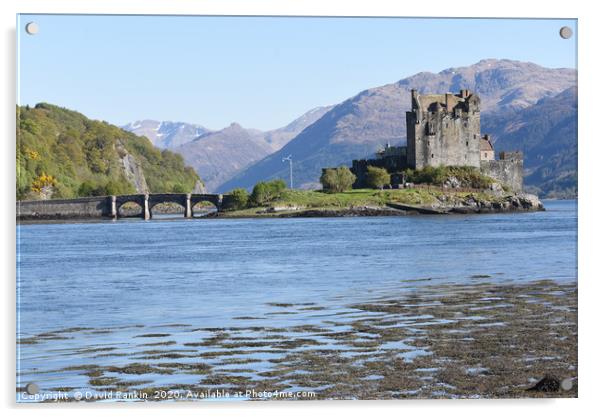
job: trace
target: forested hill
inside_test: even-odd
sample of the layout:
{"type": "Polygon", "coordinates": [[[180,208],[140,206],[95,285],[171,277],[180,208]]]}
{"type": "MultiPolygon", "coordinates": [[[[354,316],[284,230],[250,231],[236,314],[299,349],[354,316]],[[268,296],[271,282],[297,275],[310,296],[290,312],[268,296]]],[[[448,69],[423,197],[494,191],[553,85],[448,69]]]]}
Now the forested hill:
{"type": "Polygon", "coordinates": [[[138,136],[108,123],[89,119],[80,113],[45,103],[41,103],[32,108],[28,106],[17,107],[17,199],[70,198],[82,196],[153,192],[190,192],[203,186],[193,168],[186,166],[182,157],[170,151],[156,149],[147,138],[138,136]]]}

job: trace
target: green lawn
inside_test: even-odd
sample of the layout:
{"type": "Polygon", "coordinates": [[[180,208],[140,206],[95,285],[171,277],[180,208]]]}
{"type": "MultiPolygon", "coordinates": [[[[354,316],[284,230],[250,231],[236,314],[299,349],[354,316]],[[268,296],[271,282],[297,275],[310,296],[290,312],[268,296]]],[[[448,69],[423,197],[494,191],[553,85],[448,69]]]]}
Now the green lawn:
{"type": "Polygon", "coordinates": [[[281,197],[272,202],[271,207],[288,205],[312,208],[330,207],[337,208],[345,208],[353,206],[373,205],[378,206],[382,206],[389,202],[396,202],[410,204],[426,204],[433,203],[436,199],[435,195],[438,191],[429,191],[422,189],[374,190],[373,189],[360,189],[347,191],[340,193],[328,193],[320,191],[286,190],[282,193],[281,197]]]}

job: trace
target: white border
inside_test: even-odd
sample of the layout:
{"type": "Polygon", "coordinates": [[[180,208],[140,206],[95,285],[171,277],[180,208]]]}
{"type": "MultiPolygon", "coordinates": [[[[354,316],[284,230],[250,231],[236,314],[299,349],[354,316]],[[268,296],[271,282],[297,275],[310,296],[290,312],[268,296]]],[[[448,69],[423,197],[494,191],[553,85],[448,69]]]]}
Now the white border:
{"type": "Polygon", "coordinates": [[[209,412],[212,416],[237,414],[269,416],[344,413],[351,416],[360,416],[373,411],[387,415],[421,413],[454,416],[480,415],[497,416],[526,412],[530,414],[563,415],[577,415],[594,409],[600,383],[599,325],[600,285],[602,278],[597,257],[601,251],[599,202],[602,189],[599,173],[602,136],[599,129],[600,87],[600,47],[602,22],[594,2],[564,1],[527,2],[523,0],[504,0],[495,2],[472,0],[455,1],[433,0],[424,1],[290,0],[204,0],[82,0],[3,0],[0,4],[3,40],[2,45],[2,98],[1,102],[3,161],[0,171],[4,204],[0,205],[2,224],[3,307],[2,379],[0,392],[3,407],[10,414],[17,412],[24,415],[97,415],[104,413],[152,416],[167,412],[190,415],[209,412]],[[222,404],[149,404],[39,405],[25,406],[15,404],[15,227],[15,188],[14,184],[15,168],[15,20],[18,12],[25,13],[179,14],[286,15],[403,16],[472,17],[524,17],[579,18],[579,24],[579,257],[579,400],[510,400],[480,401],[462,400],[326,402],[222,404]]]}

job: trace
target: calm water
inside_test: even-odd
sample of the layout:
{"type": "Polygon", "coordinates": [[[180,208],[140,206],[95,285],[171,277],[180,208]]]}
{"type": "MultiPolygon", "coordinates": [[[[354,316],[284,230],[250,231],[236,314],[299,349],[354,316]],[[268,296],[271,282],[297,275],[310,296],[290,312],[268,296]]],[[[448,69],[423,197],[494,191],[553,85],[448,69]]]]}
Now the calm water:
{"type": "MultiPolygon", "coordinates": [[[[116,328],[138,325],[157,328],[176,323],[202,327],[223,327],[240,325],[240,316],[268,317],[261,325],[284,326],[305,324],[320,317],[318,313],[272,316],[270,303],[314,303],[335,310],[356,301],[388,295],[396,291],[420,291],[420,286],[452,282],[474,282],[473,275],[489,275],[488,281],[576,280],[576,253],[577,217],[575,201],[547,201],[547,212],[516,214],[341,218],[279,219],[201,219],[160,221],[121,220],[116,222],[65,224],[32,224],[18,226],[18,332],[24,338],[45,332],[73,327],[116,328]]],[[[47,376],[36,375],[37,381],[46,378],[55,384],[86,385],[87,378],[50,371],[86,361],[77,355],[85,346],[118,343],[131,350],[129,343],[136,331],[80,335],[75,333],[65,341],[53,340],[40,344],[20,345],[18,369],[25,375],[45,370],[47,376]]]]}
{"type": "Polygon", "coordinates": [[[65,327],[102,327],[147,323],[202,322],[208,326],[225,326],[231,316],[260,314],[268,302],[304,303],[346,303],[350,299],[384,291],[389,287],[398,287],[401,280],[431,278],[461,283],[474,274],[489,274],[496,280],[576,279],[576,243],[577,225],[575,201],[547,201],[547,212],[472,216],[432,216],[284,219],[132,221],[74,224],[39,224],[18,226],[18,293],[20,330],[23,336],[65,327]]]}

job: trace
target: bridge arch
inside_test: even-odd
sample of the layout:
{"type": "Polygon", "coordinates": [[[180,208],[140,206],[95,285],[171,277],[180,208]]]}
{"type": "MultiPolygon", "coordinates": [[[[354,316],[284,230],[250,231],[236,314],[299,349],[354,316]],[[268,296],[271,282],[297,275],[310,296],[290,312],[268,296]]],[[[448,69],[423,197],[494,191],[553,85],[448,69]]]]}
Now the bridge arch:
{"type": "Polygon", "coordinates": [[[193,209],[196,204],[200,202],[207,202],[211,203],[216,207],[217,211],[221,211],[224,206],[224,202],[230,196],[224,196],[220,194],[190,194],[168,193],[160,194],[138,194],[114,196],[107,197],[110,199],[111,215],[114,219],[118,217],[120,208],[125,204],[131,202],[135,203],[142,207],[141,217],[145,219],[151,219],[153,208],[159,204],[168,203],[176,203],[184,208],[184,216],[188,218],[193,216],[193,209]]]}
{"type": "Polygon", "coordinates": [[[188,208],[189,194],[162,193],[164,194],[150,194],[148,200],[148,206],[151,219],[153,215],[153,210],[157,205],[163,204],[174,203],[180,205],[183,209],[185,217],[189,217],[187,214],[188,208]]]}
{"type": "Polygon", "coordinates": [[[191,201],[191,217],[204,217],[211,214],[219,211],[218,206],[212,201],[202,199],[204,200],[197,200],[193,205],[191,201]]]}
{"type": "Polygon", "coordinates": [[[116,217],[121,218],[142,217],[144,210],[143,203],[137,201],[128,201],[121,203],[116,209],[116,217]]]}
{"type": "Polygon", "coordinates": [[[191,213],[191,217],[194,217],[194,208],[200,203],[206,202],[211,203],[215,207],[218,212],[222,209],[222,194],[192,194],[190,199],[191,213]]]}
{"type": "Polygon", "coordinates": [[[119,214],[123,205],[127,203],[134,203],[141,207],[141,217],[146,218],[151,218],[146,216],[147,209],[148,207],[146,197],[144,194],[136,194],[134,195],[129,195],[111,196],[111,214],[113,218],[119,217],[119,214]]]}

